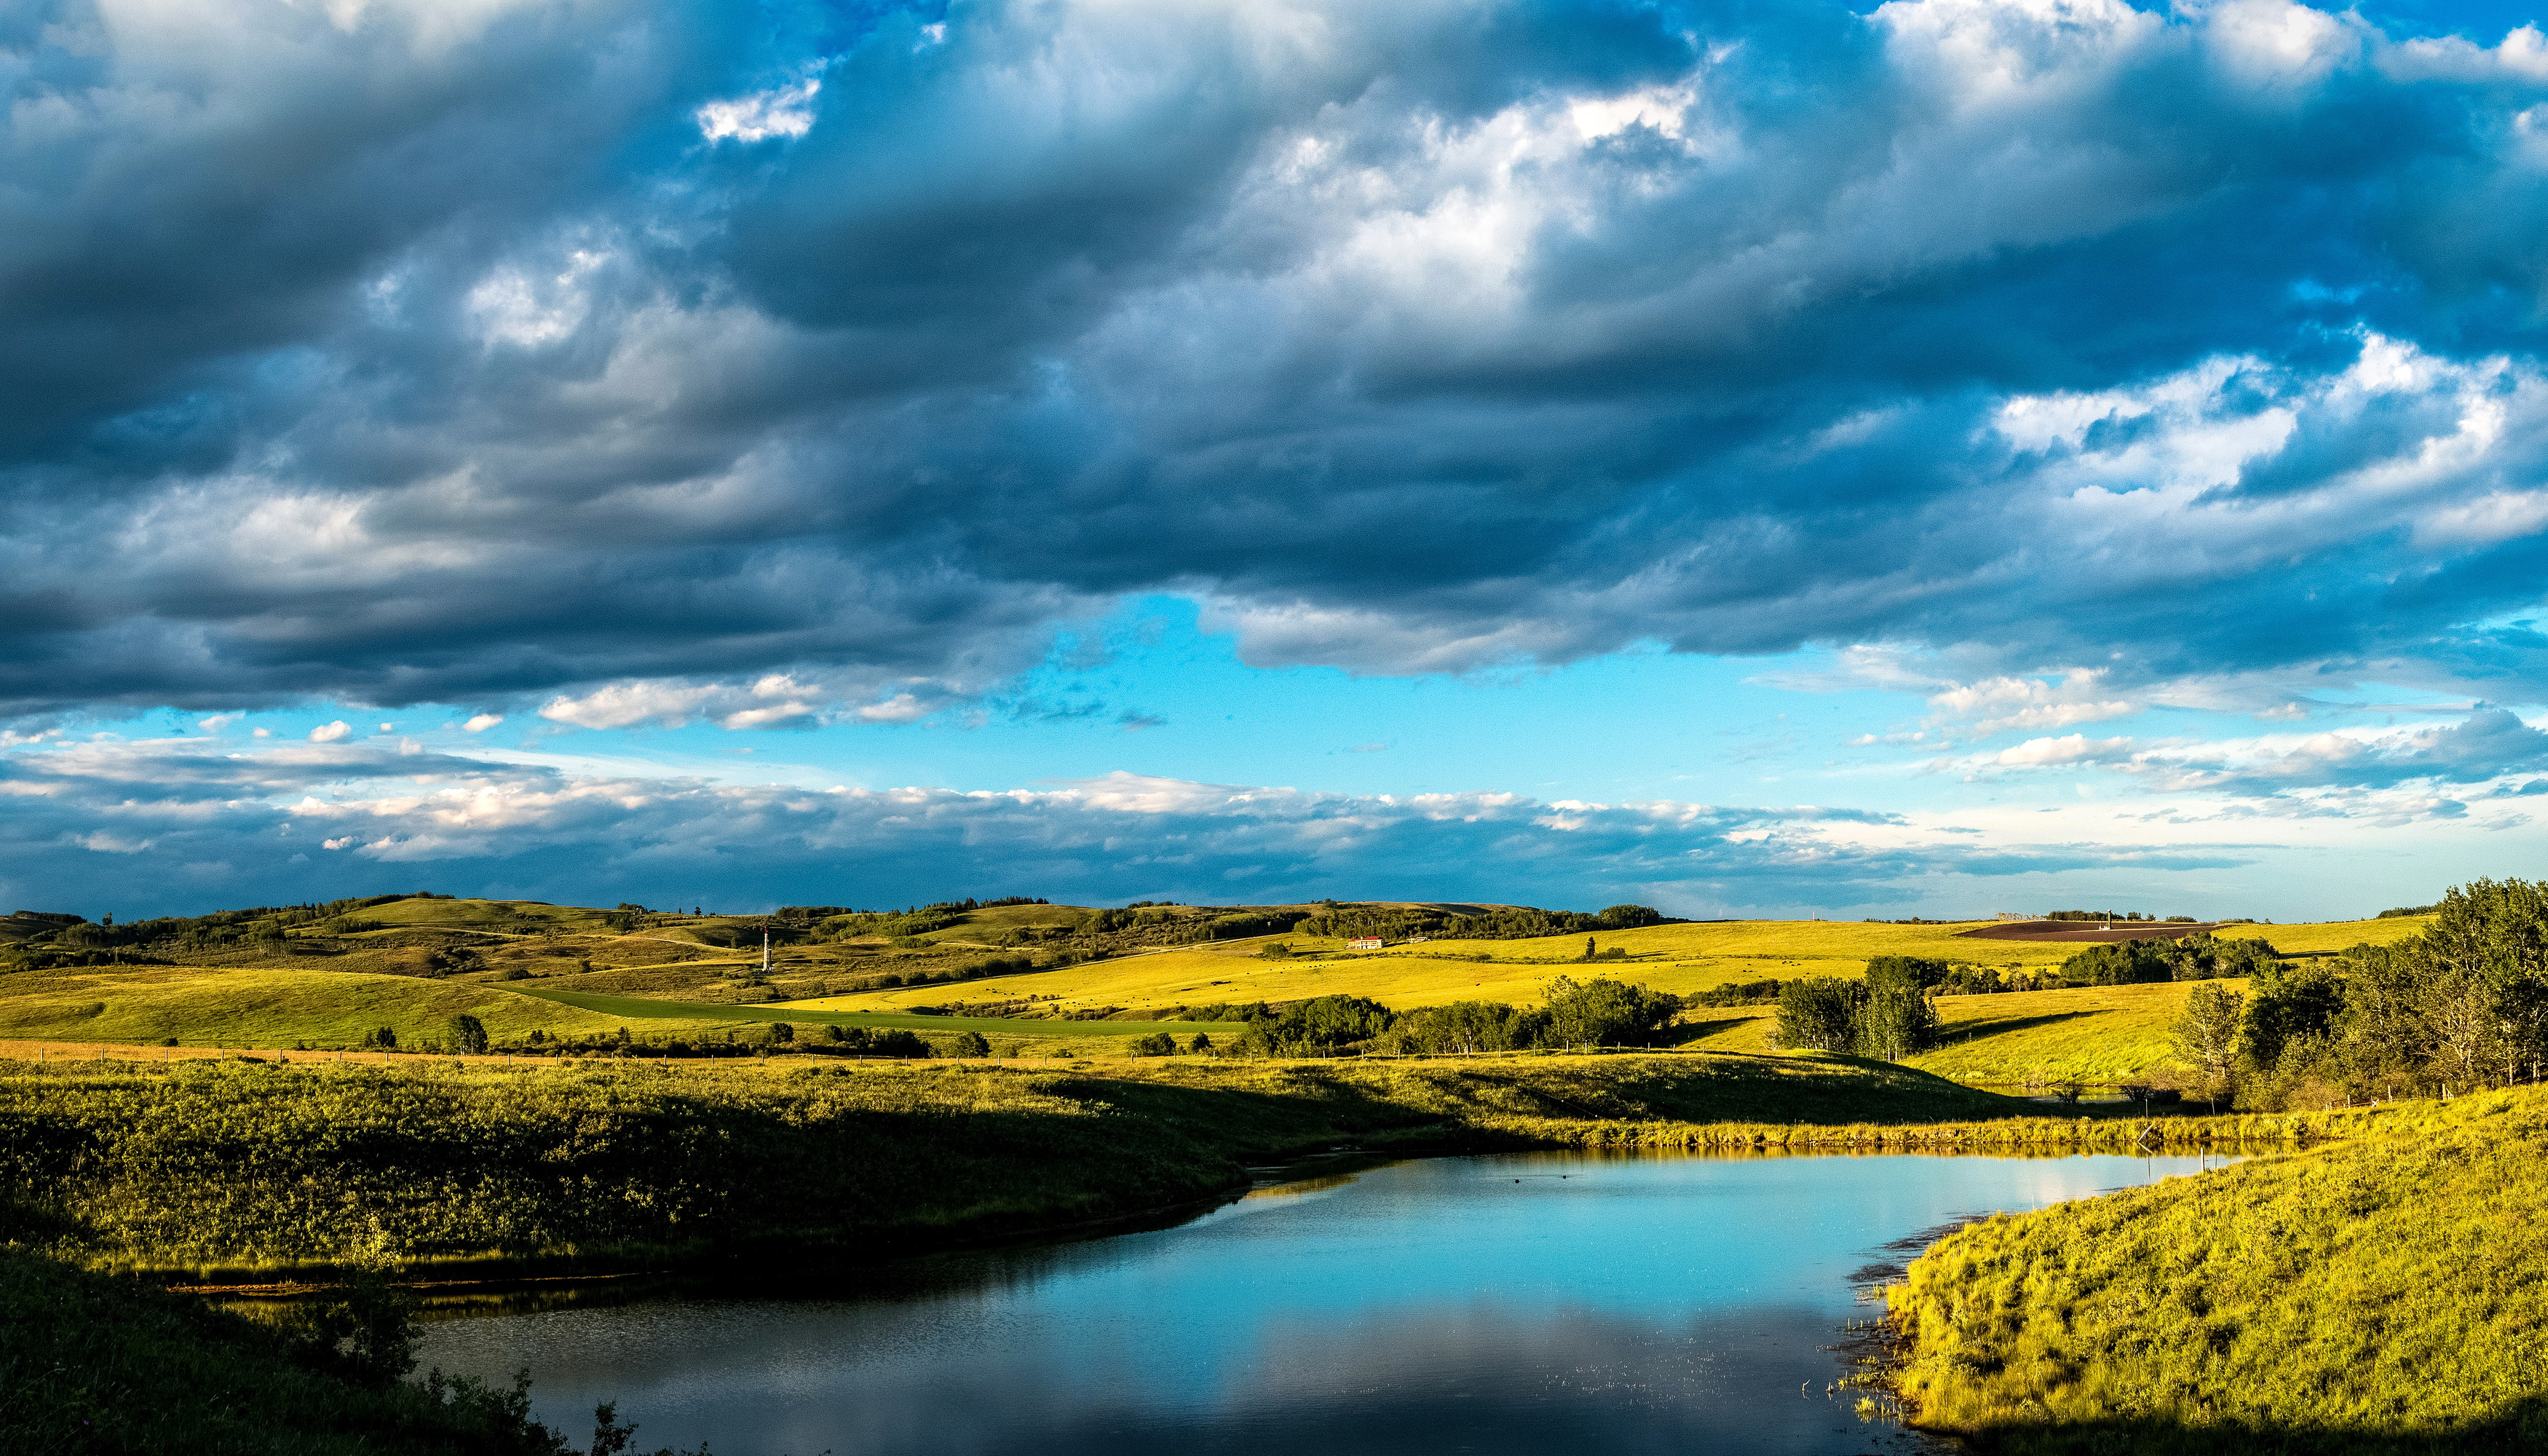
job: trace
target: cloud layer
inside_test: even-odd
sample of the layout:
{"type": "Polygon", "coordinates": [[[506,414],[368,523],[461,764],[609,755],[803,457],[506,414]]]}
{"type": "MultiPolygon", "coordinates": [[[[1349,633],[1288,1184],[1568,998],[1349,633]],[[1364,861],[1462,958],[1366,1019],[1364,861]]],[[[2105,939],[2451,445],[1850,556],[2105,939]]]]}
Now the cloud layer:
{"type": "Polygon", "coordinates": [[[2108,0],[1898,0],[1863,17],[1837,5],[1187,4],[675,7],[620,1],[36,0],[0,20],[0,712],[175,703],[456,701],[591,726],[703,718],[742,728],[914,716],[990,691],[1128,592],[1190,594],[1258,661],[1404,674],[1578,658],[1648,640],[1708,654],[1866,645],[1944,663],[1939,712],[1992,731],[2072,728],[2201,682],[2253,711],[2330,681],[2538,685],[2548,396],[2539,356],[2548,187],[2548,44],[2393,40],[2359,19],[2257,0],[2153,15],[2108,0]],[[2067,669],[2059,690],[2005,680],[2067,669]]]}
{"type": "Polygon", "coordinates": [[[961,895],[1040,894],[1068,902],[1169,897],[1196,903],[1279,902],[1324,896],[1476,899],[1590,907],[1633,899],[1691,914],[1741,907],[1894,905],[1949,883],[1978,902],[1993,877],[2087,868],[2203,869],[2245,863],[2235,851],[2053,844],[1984,848],[1884,815],[1807,807],[1728,807],[1666,801],[1600,804],[1485,793],[1367,797],[1118,774],[1035,791],[812,788],[580,774],[431,751],[409,742],[280,744],[239,750],[192,739],[48,745],[0,760],[0,892],[33,906],[133,914],[417,888],[583,902],[712,902],[743,909],[789,901],[884,906],[961,895]]]}

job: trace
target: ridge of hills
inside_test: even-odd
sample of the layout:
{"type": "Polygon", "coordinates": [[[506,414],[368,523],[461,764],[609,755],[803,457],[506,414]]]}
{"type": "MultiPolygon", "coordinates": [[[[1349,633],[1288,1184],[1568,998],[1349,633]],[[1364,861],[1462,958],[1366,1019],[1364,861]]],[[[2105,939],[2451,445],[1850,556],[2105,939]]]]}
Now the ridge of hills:
{"type": "MultiPolygon", "coordinates": [[[[413,894],[110,925],[23,912],[0,921],[0,1039],[318,1048],[358,1046],[385,1028],[405,1046],[430,1046],[456,1015],[478,1017],[497,1046],[537,1042],[765,1046],[778,1024],[981,1035],[1002,1055],[1117,1055],[1142,1035],[1225,1031],[1231,1010],[1346,993],[1407,1010],[1470,999],[1536,1005],[1554,976],[1608,976],[1684,997],[1731,982],[1860,974],[1872,956],[1919,956],[2007,970],[2052,968],[2080,948],[2063,941],[1975,938],[1991,922],[1669,921],[1634,906],[1602,914],[1655,922],[1550,935],[1424,935],[1424,929],[1600,921],[1509,905],[1412,901],[1208,907],[1149,903],[1114,909],[1012,899],[867,911],[806,906],[749,915],[413,894]],[[1346,935],[1310,932],[1375,925],[1416,928],[1378,950],[1349,949],[1346,935]]],[[[1945,1044],[1909,1063],[1960,1080],[2009,1085],[2049,1078],[2122,1081],[2158,1063],[2186,985],[2160,983],[1940,998],[1945,1044]]],[[[2424,917],[2258,927],[2283,955],[2317,956],[2416,934],[2424,917]]],[[[1696,1050],[1767,1051],[1768,1006],[1687,1010],[1672,1037],[1696,1050]]],[[[2216,927],[2140,925],[2161,934],[2216,927]]]]}

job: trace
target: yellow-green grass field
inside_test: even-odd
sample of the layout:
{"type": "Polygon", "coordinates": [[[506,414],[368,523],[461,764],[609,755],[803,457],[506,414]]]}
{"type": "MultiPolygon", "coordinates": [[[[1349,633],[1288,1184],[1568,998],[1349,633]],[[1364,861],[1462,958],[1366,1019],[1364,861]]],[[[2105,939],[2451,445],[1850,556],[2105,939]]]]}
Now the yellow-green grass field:
{"type": "MultiPolygon", "coordinates": [[[[1582,963],[1583,938],[1435,943],[1354,955],[1313,938],[1287,936],[1139,953],[1045,971],[823,997],[824,973],[775,977],[781,999],[741,1004],[715,998],[772,994],[718,981],[759,958],[755,953],[701,947],[690,923],[668,922],[625,937],[600,929],[600,912],[520,902],[406,900],[372,911],[405,927],[373,935],[504,926],[484,936],[520,942],[530,979],[497,980],[498,969],[441,978],[379,973],[365,956],[282,956],[282,965],[106,966],[0,974],[0,1036],[78,1041],[154,1041],[171,1036],[188,1045],[347,1046],[382,1026],[408,1041],[440,1037],[455,1013],[477,1015],[499,1043],[528,1036],[715,1036],[773,1021],[981,1033],[1010,1054],[1122,1055],[1131,1038],[1157,1029],[1141,1021],[1063,1021],[1052,1013],[1118,1008],[1133,1012],[1354,993],[1403,1010],[1467,998],[1535,1004],[1554,975],[1609,975],[1684,994],[1728,981],[1860,974],[1868,956],[1908,954],[2015,968],[2057,965],[2077,944],[1972,940],[1948,927],[1823,922],[1752,922],[1655,927],[1594,937],[1627,957],[1582,963]],[[964,1017],[964,1008],[1033,1001],[1046,1017],[964,1017]],[[1276,940],[1310,954],[1269,960],[1256,953],[1276,940]],[[519,931],[524,923],[557,925],[557,937],[519,931]],[[660,956],[688,956],[677,965],[648,965],[660,956]]],[[[2166,1029],[2184,995],[2183,986],[2153,985],[1941,999],[1949,1044],[1914,1063],[1959,1081],[2011,1085],[2041,1080],[2116,1081],[2143,1076],[2166,1056],[2166,1029]]],[[[2304,955],[2398,939],[2421,929],[2420,918],[2255,928],[2282,950],[2304,955]]],[[[1768,1050],[1767,1011],[1691,1011],[1698,1047],[1739,1051],[1768,1050]]],[[[1070,922],[1074,906],[1016,906],[974,912],[972,929],[1070,922]]],[[[1176,1022],[1174,1032],[1224,1035],[1228,1026],[1176,1022]]]]}
{"type": "MultiPolygon", "coordinates": [[[[1535,1005],[1552,976],[1611,976],[1683,995],[1727,982],[1862,974],[1867,958],[1885,955],[1918,956],[2006,968],[2052,968],[2084,948],[2080,943],[1978,940],[1956,934],[1973,926],[1898,926],[1838,922],[1765,921],[1664,926],[1592,936],[1601,951],[1624,950],[1626,958],[1584,963],[1582,935],[1517,941],[1440,941],[1371,953],[1346,953],[1336,941],[1286,935],[1138,955],[966,985],[894,988],[794,1003],[827,1009],[867,1010],[1038,998],[1063,1010],[1116,1006],[1134,1010],[1226,1002],[1286,1001],[1336,993],[1362,995],[1401,1010],[1472,998],[1535,1005]],[[1257,952],[1275,941],[1312,954],[1267,961],[1257,952]]],[[[2338,951],[2361,943],[2385,944],[2421,931],[2422,917],[2226,929],[2223,936],[2256,935],[2294,954],[2338,951]]]]}
{"type": "MultiPolygon", "coordinates": [[[[96,966],[0,976],[0,1038],[37,1041],[152,1043],[172,1037],[185,1046],[348,1047],[379,1028],[391,1029],[405,1046],[443,1038],[456,1014],[476,1015],[497,1044],[519,1042],[535,1030],[550,1038],[608,1037],[624,1027],[641,1038],[720,1036],[743,1025],[783,1021],[956,1033],[974,1031],[1012,1043],[1004,1050],[1033,1053],[1064,1045],[1119,1055],[1128,1040],[1159,1028],[1131,1022],[1019,1022],[881,1014],[833,1013],[655,1000],[332,970],[165,966],[96,966]]],[[[1235,1032],[1234,1027],[1177,1024],[1178,1034],[1235,1032]]]]}
{"type": "Polygon", "coordinates": [[[352,1046],[376,1028],[390,1027],[406,1042],[441,1035],[454,1015],[478,1015],[496,1039],[518,1039],[536,1029],[550,1036],[608,1035],[620,1021],[557,1002],[504,994],[481,985],[447,983],[413,977],[300,969],[99,966],[0,976],[0,1034],[16,1039],[145,1042],[174,1037],[184,1044],[241,1046],[352,1046]]]}
{"type": "MultiPolygon", "coordinates": [[[[2169,1031],[2194,983],[2152,983],[1936,999],[1944,1046],[1906,1059],[1906,1064],[1970,1085],[2013,1086],[2073,1081],[2092,1084],[2126,1082],[2145,1077],[2170,1059],[2169,1031]]],[[[1767,1051],[1774,1018],[1770,1007],[1687,1012],[1684,1019],[1702,1032],[1687,1045],[1714,1050],[1767,1051]]],[[[2243,992],[2247,982],[2232,977],[2216,983],[2243,992]]]]}
{"type": "Polygon", "coordinates": [[[2334,1143],[1968,1227],[1934,1244],[1886,1294],[1905,1356],[1895,1382],[1920,1423],[1978,1434],[1990,1450],[2018,1453],[2189,1452],[2469,1453],[2548,1450],[2548,1283],[2540,1280],[2541,1230],[2548,1218],[2548,1091],[2524,1088],[2324,1117],[2334,1143]]]}

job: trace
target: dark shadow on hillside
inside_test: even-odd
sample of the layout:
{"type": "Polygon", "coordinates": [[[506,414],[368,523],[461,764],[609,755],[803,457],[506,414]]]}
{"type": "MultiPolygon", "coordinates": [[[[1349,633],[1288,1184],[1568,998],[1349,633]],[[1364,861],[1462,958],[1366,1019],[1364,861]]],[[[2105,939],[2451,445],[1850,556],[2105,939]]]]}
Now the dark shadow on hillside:
{"type": "Polygon", "coordinates": [[[1731,1016],[1696,1022],[1685,1021],[1664,1028],[1658,1035],[1657,1046],[1667,1048],[1678,1047],[1723,1033],[1735,1030],[1759,1018],[1755,1016],[1731,1016]]]}
{"type": "Polygon", "coordinates": [[[2098,1009],[2048,1013],[2034,1016],[1983,1019],[1954,1022],[1942,1027],[1941,1049],[1955,1046],[1961,1041],[1980,1036],[1995,1036],[2034,1029],[2102,1014],[2098,1009]]]}

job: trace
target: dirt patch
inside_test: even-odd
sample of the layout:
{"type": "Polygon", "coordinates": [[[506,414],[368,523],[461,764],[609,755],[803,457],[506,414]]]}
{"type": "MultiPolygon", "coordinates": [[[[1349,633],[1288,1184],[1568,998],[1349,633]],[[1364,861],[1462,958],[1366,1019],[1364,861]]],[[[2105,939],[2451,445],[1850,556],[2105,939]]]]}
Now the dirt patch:
{"type": "Polygon", "coordinates": [[[2172,939],[2224,929],[2222,924],[2146,923],[2125,923],[2040,921],[1997,924],[1957,933],[1960,938],[2001,941],[2084,943],[2172,939]]]}

